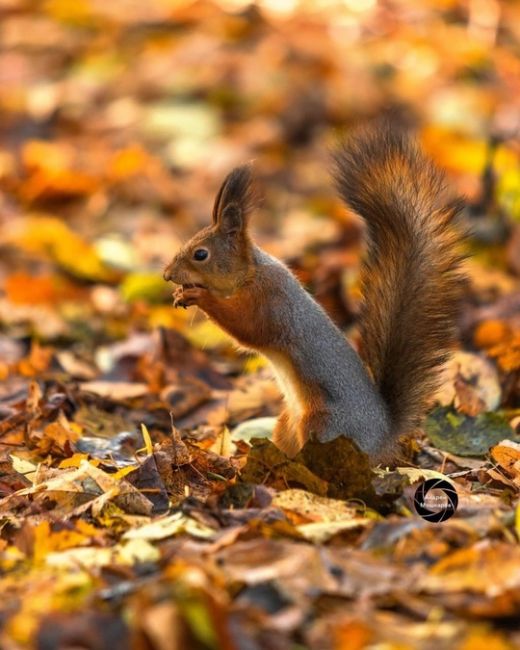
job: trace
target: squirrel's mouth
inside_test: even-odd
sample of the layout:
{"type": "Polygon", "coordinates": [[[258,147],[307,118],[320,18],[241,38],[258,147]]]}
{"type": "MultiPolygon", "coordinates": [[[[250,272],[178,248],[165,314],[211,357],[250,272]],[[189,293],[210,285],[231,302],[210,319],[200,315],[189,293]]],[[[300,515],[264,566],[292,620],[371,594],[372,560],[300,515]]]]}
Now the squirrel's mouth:
{"type": "Polygon", "coordinates": [[[195,287],[204,289],[205,288],[204,285],[196,283],[186,283],[181,285],[183,289],[195,288],[197,288],[195,287]]]}

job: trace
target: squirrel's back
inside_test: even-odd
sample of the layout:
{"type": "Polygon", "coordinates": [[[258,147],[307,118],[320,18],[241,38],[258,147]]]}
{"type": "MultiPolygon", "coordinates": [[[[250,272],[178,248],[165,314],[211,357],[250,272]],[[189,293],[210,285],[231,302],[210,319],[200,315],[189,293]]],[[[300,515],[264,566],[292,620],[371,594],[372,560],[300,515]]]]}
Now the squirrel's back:
{"type": "Polygon", "coordinates": [[[366,221],[368,250],[361,271],[364,305],[361,318],[362,356],[388,408],[393,430],[391,438],[413,432],[421,421],[438,380],[437,367],[446,360],[453,337],[462,285],[460,267],[459,235],[452,222],[463,204],[447,191],[442,173],[425,157],[405,134],[388,124],[362,131],[347,141],[336,154],[336,181],[339,192],[346,204],[366,221]]]}

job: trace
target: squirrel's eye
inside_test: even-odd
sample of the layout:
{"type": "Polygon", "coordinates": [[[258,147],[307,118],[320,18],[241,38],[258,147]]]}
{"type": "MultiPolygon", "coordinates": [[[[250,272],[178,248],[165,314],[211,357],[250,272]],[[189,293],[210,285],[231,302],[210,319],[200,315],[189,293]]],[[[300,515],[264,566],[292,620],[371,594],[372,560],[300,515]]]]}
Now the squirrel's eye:
{"type": "Polygon", "coordinates": [[[200,248],[194,251],[193,255],[193,259],[197,261],[203,261],[207,259],[209,255],[208,249],[200,248]]]}

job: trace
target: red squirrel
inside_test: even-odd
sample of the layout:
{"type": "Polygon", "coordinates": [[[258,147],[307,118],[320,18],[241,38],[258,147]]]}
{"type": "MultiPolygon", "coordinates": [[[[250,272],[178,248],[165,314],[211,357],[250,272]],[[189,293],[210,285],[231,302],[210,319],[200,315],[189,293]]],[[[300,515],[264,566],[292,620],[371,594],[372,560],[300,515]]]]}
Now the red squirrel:
{"type": "Polygon", "coordinates": [[[453,335],[462,282],[460,267],[459,236],[452,222],[461,208],[461,201],[452,197],[445,187],[443,174],[423,155],[407,135],[389,125],[365,129],[344,142],[335,155],[335,181],[342,200],[366,222],[367,252],[360,272],[364,301],[360,323],[362,359],[337,327],[283,263],[260,249],[251,239],[249,221],[255,205],[251,166],[236,167],[225,179],[215,199],[211,224],[199,232],[180,250],[165,270],[164,278],[180,285],[173,294],[175,307],[197,305],[242,346],[257,351],[270,361],[286,402],[274,428],[273,441],[287,456],[294,457],[310,437],[326,443],[342,435],[352,438],[374,463],[391,458],[397,437],[414,433],[420,424],[437,381],[439,366],[446,360],[453,335]]]}

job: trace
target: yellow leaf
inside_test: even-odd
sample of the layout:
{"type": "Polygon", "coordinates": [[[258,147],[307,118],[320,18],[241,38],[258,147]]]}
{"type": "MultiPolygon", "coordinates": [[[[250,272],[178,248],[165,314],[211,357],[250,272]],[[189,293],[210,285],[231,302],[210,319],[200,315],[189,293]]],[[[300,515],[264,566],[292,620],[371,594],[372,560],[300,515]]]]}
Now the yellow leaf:
{"type": "MultiPolygon", "coordinates": [[[[74,468],[78,468],[82,461],[88,461],[88,454],[75,453],[70,457],[62,460],[58,466],[60,469],[64,469],[73,467],[74,468]]],[[[100,462],[93,459],[91,463],[97,466],[100,462]]]]}
{"type": "Polygon", "coordinates": [[[51,216],[30,216],[7,230],[6,237],[10,242],[30,252],[43,254],[49,257],[65,270],[78,277],[93,280],[102,281],[113,280],[114,274],[102,262],[93,247],[70,229],[62,220],[51,216]]]}
{"type": "Polygon", "coordinates": [[[113,551],[111,548],[89,546],[85,547],[76,547],[48,553],[44,560],[46,564],[53,567],[70,570],[77,570],[78,566],[85,567],[99,567],[107,565],[111,563],[113,559],[113,551]]]}
{"type": "Polygon", "coordinates": [[[236,446],[231,440],[231,434],[230,430],[225,426],[216,438],[214,443],[211,445],[210,450],[215,453],[222,456],[229,457],[234,454],[236,450],[236,446]]]}
{"type": "Polygon", "coordinates": [[[75,24],[85,27],[93,23],[94,13],[91,4],[88,0],[75,0],[73,3],[68,0],[47,0],[45,4],[46,12],[52,17],[61,22],[75,24]]]}
{"type": "Polygon", "coordinates": [[[144,300],[153,303],[163,301],[169,290],[168,286],[158,273],[151,273],[137,272],[127,275],[121,285],[120,290],[123,297],[127,302],[132,302],[138,300],[144,300]]]}
{"type": "Polygon", "coordinates": [[[116,473],[112,474],[112,476],[115,481],[120,480],[130,473],[136,470],[138,466],[139,465],[129,465],[127,466],[122,468],[117,471],[116,473]]]}
{"type": "Polygon", "coordinates": [[[34,482],[34,478],[37,470],[37,465],[35,465],[29,461],[23,459],[11,454],[10,456],[12,463],[13,469],[20,474],[24,475],[26,478],[32,482],[34,482]]]}
{"type": "Polygon", "coordinates": [[[163,327],[165,328],[183,330],[187,323],[191,322],[193,315],[190,310],[178,309],[173,309],[171,305],[149,305],[148,318],[149,324],[152,329],[163,327]]]}
{"type": "Polygon", "coordinates": [[[249,373],[254,373],[263,368],[267,366],[268,364],[267,360],[263,357],[259,355],[252,355],[245,360],[244,367],[244,372],[249,373]]]}
{"type": "Polygon", "coordinates": [[[137,563],[157,562],[160,558],[160,551],[149,542],[143,539],[134,539],[126,542],[126,543],[116,546],[116,560],[122,563],[131,565],[137,563]]]}
{"type": "Polygon", "coordinates": [[[34,540],[34,562],[38,563],[44,560],[50,553],[62,551],[66,549],[82,546],[90,546],[94,538],[99,535],[101,531],[89,523],[84,521],[79,520],[73,529],[64,529],[57,531],[52,531],[49,522],[46,521],[42,522],[35,527],[33,532],[34,540]]]}
{"type": "Polygon", "coordinates": [[[143,437],[145,444],[145,448],[147,455],[151,455],[153,452],[153,446],[151,438],[147,428],[145,424],[143,422],[141,425],[141,429],[143,437]]]}
{"type": "Polygon", "coordinates": [[[461,135],[448,128],[437,126],[431,126],[424,129],[422,133],[422,142],[426,150],[436,161],[442,167],[458,172],[477,174],[481,173],[486,163],[486,157],[487,145],[484,139],[475,139],[461,135]]]}
{"type": "Polygon", "coordinates": [[[206,320],[192,326],[186,333],[186,336],[194,346],[201,349],[223,347],[227,346],[234,347],[231,337],[210,320],[206,320]]]}

